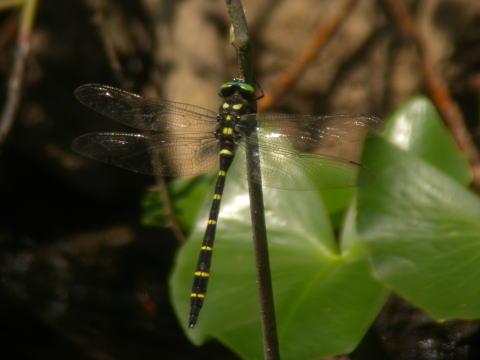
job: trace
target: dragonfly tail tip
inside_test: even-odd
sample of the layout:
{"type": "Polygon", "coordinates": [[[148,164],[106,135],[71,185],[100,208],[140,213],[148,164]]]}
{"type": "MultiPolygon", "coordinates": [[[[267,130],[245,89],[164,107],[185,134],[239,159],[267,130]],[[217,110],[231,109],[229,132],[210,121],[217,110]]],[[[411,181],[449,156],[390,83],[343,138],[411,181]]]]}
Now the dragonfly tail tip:
{"type": "Polygon", "coordinates": [[[197,320],[196,318],[192,317],[190,317],[188,325],[188,328],[193,329],[195,327],[197,320]]]}

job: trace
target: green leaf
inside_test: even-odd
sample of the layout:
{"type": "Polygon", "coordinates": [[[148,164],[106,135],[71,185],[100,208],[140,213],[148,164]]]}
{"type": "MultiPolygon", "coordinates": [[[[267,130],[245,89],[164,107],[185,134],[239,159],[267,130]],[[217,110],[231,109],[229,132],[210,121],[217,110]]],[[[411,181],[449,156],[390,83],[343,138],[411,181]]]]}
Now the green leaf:
{"type": "MultiPolygon", "coordinates": [[[[362,245],[353,240],[340,252],[335,241],[328,215],[317,192],[264,189],[265,204],[280,348],[283,359],[309,359],[349,352],[354,349],[375,317],[385,300],[385,291],[371,276],[368,262],[362,245]]],[[[218,227],[209,290],[197,327],[193,330],[184,330],[194,343],[201,344],[211,337],[217,338],[243,357],[249,359],[259,359],[263,358],[250,221],[249,198],[242,172],[236,160],[228,176],[218,227]]],[[[189,294],[194,270],[210,204],[205,204],[201,211],[201,218],[189,242],[180,250],[170,284],[174,307],[182,325],[186,327],[189,308],[189,294]]],[[[354,229],[344,235],[353,236],[354,229]]]]}
{"type": "Polygon", "coordinates": [[[454,140],[444,125],[433,105],[426,97],[415,97],[407,102],[398,109],[388,120],[384,135],[392,143],[426,161],[441,171],[449,175],[460,183],[466,185],[471,182],[472,176],[467,159],[459,150],[454,140]]]}
{"type": "MultiPolygon", "coordinates": [[[[192,178],[182,178],[176,179],[168,183],[168,189],[174,209],[176,219],[182,229],[189,233],[192,229],[199,210],[204,200],[205,194],[210,191],[213,185],[213,177],[211,174],[192,178]]],[[[142,200],[142,212],[141,221],[144,226],[165,227],[167,223],[165,208],[159,191],[149,191],[144,196],[142,200]]]]}
{"type": "Polygon", "coordinates": [[[327,211],[330,215],[330,218],[333,228],[336,229],[340,228],[344,217],[345,209],[349,207],[356,192],[356,188],[352,187],[345,187],[347,188],[331,189],[320,189],[319,193],[327,211]]]}
{"type": "Polygon", "coordinates": [[[141,206],[142,207],[141,222],[144,226],[161,227],[166,226],[165,212],[161,198],[161,197],[158,191],[147,191],[144,195],[142,199],[141,206]]]}
{"type": "MultiPolygon", "coordinates": [[[[455,156],[445,154],[445,164],[440,163],[434,151],[430,153],[422,152],[422,157],[431,161],[433,166],[379,138],[373,137],[368,140],[363,160],[367,167],[375,171],[377,178],[374,185],[360,189],[358,196],[358,227],[360,235],[370,252],[377,277],[397,293],[428,312],[438,319],[448,319],[455,318],[472,319],[480,317],[480,210],[480,199],[460,185],[458,181],[465,181],[465,172],[460,168],[456,169],[449,161],[455,156]],[[447,176],[443,172],[450,174],[455,180],[447,176]]],[[[442,146],[441,137],[438,144],[433,142],[429,145],[432,150],[437,146],[442,146]]],[[[429,134],[423,133],[424,138],[430,138],[429,134]]],[[[421,143],[422,137],[416,136],[421,143]]]]}

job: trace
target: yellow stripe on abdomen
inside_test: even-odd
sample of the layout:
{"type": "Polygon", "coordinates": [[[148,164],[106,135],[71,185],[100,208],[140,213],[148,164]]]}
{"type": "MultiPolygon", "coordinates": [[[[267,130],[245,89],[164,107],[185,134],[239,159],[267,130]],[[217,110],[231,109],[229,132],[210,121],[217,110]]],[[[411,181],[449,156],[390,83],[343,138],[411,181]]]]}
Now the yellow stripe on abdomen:
{"type": "Polygon", "coordinates": [[[209,273],[207,272],[201,271],[198,271],[194,272],[194,275],[200,277],[209,277],[209,273]]]}
{"type": "Polygon", "coordinates": [[[206,294],[204,293],[191,293],[191,297],[193,298],[197,297],[195,298],[205,298],[206,294]]]}

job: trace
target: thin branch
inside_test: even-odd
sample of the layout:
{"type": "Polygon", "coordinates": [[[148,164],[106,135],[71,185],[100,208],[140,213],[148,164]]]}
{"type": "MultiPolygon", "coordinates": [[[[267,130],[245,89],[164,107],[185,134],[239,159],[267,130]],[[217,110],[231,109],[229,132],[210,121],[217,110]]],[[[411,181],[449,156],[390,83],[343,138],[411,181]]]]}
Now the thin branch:
{"type": "Polygon", "coordinates": [[[168,228],[172,231],[175,237],[178,241],[182,243],[186,241],[186,237],[180,226],[177,221],[171,197],[164,177],[159,175],[156,179],[156,184],[161,197],[162,201],[164,205],[165,212],[165,216],[167,220],[166,224],[168,228]]]}
{"type": "Polygon", "coordinates": [[[405,0],[386,0],[386,4],[398,28],[402,35],[412,41],[415,46],[420,60],[425,84],[432,99],[440,114],[451,131],[459,147],[467,156],[472,170],[473,178],[473,184],[477,190],[480,189],[480,157],[477,149],[472,140],[459,107],[455,102],[449,91],[447,84],[441,74],[436,68],[431,58],[425,43],[407,6],[405,0]]]}
{"type": "Polygon", "coordinates": [[[174,236],[179,243],[184,243],[187,239],[178,222],[172,200],[167,185],[165,178],[161,174],[157,174],[155,178],[156,178],[155,188],[159,193],[162,202],[164,207],[166,223],[165,222],[166,227],[172,231],[174,236]]]}
{"type": "MultiPolygon", "coordinates": [[[[246,158],[253,236],[254,249],[256,261],[257,283],[259,294],[261,322],[263,339],[264,355],[265,360],[278,360],[280,357],[275,315],[274,303],[269,260],[262,187],[261,183],[254,180],[260,178],[260,163],[257,131],[253,130],[247,136],[246,158]]],[[[253,68],[250,57],[249,39],[247,26],[242,5],[240,0],[226,0],[227,7],[231,22],[231,43],[236,48],[240,71],[240,77],[250,82],[254,82],[253,68]]]]}
{"type": "Polygon", "coordinates": [[[109,62],[111,68],[118,82],[120,83],[128,89],[132,88],[131,87],[131,83],[125,78],[123,70],[116,51],[108,32],[105,27],[105,19],[104,15],[105,5],[105,0],[87,0],[86,4],[91,10],[93,14],[92,21],[95,27],[99,37],[101,41],[107,58],[109,62]]]}
{"type": "Polygon", "coordinates": [[[14,63],[8,84],[6,101],[0,119],[0,144],[2,144],[6,139],[12,127],[20,101],[20,97],[26,60],[30,49],[30,37],[37,6],[37,0],[26,0],[23,5],[21,14],[20,25],[17,42],[17,46],[14,57],[14,63]]]}
{"type": "Polygon", "coordinates": [[[239,67],[240,77],[244,79],[248,82],[253,82],[254,79],[253,68],[251,61],[248,29],[245,18],[243,7],[240,0],[226,0],[226,4],[228,9],[228,13],[231,21],[230,39],[232,45],[236,48],[239,67]]]}
{"type": "Polygon", "coordinates": [[[173,205],[164,176],[158,175],[156,178],[156,182],[155,186],[150,189],[153,191],[158,191],[160,195],[161,200],[164,206],[165,216],[166,221],[165,225],[172,231],[175,237],[178,241],[182,243],[186,241],[186,237],[178,223],[176,219],[175,213],[173,205]]]}
{"type": "Polygon", "coordinates": [[[259,110],[263,111],[272,107],[296,84],[310,64],[318,57],[318,55],[348,17],[359,0],[345,0],[340,9],[336,14],[328,18],[326,22],[321,24],[314,34],[307,48],[302,53],[295,62],[285,69],[272,87],[273,91],[269,94],[265,94],[264,98],[259,102],[259,110]]]}

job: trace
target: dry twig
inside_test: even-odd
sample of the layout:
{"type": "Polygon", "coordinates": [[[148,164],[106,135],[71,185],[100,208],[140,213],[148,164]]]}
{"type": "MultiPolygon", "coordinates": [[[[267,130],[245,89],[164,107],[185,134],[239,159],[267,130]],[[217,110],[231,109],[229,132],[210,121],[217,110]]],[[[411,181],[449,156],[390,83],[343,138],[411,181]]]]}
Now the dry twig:
{"type": "Polygon", "coordinates": [[[477,149],[472,140],[459,107],[455,102],[449,91],[446,82],[439,71],[436,68],[428,52],[426,45],[404,0],[386,0],[386,4],[395,22],[397,27],[403,36],[413,42],[417,51],[421,64],[424,81],[431,97],[434,103],[445,122],[450,129],[459,147],[467,156],[472,170],[473,178],[473,184],[476,189],[480,189],[480,157],[477,149]]]}
{"type": "MultiPolygon", "coordinates": [[[[37,6],[37,0],[25,0],[23,3],[17,41],[17,46],[14,57],[14,63],[8,84],[7,95],[5,103],[0,120],[0,145],[5,141],[13,124],[20,100],[20,96],[26,60],[30,49],[30,37],[37,6]]],[[[11,1],[12,6],[18,5],[20,1],[11,1]]]]}
{"type": "Polygon", "coordinates": [[[264,98],[259,103],[259,110],[264,111],[274,106],[284,94],[291,89],[300,78],[307,68],[317,57],[319,53],[333,36],[352,11],[358,0],[345,0],[338,13],[330,18],[318,28],[311,40],[309,46],[305,49],[297,60],[286,69],[282,73],[272,88],[274,90],[269,94],[265,94],[264,98]]]}
{"type": "Polygon", "coordinates": [[[160,175],[156,176],[156,181],[155,186],[150,189],[150,191],[158,191],[162,202],[164,206],[165,225],[172,231],[176,239],[180,242],[185,242],[187,238],[186,237],[176,219],[175,213],[173,205],[170,194],[168,190],[167,184],[164,177],[160,175]]]}

